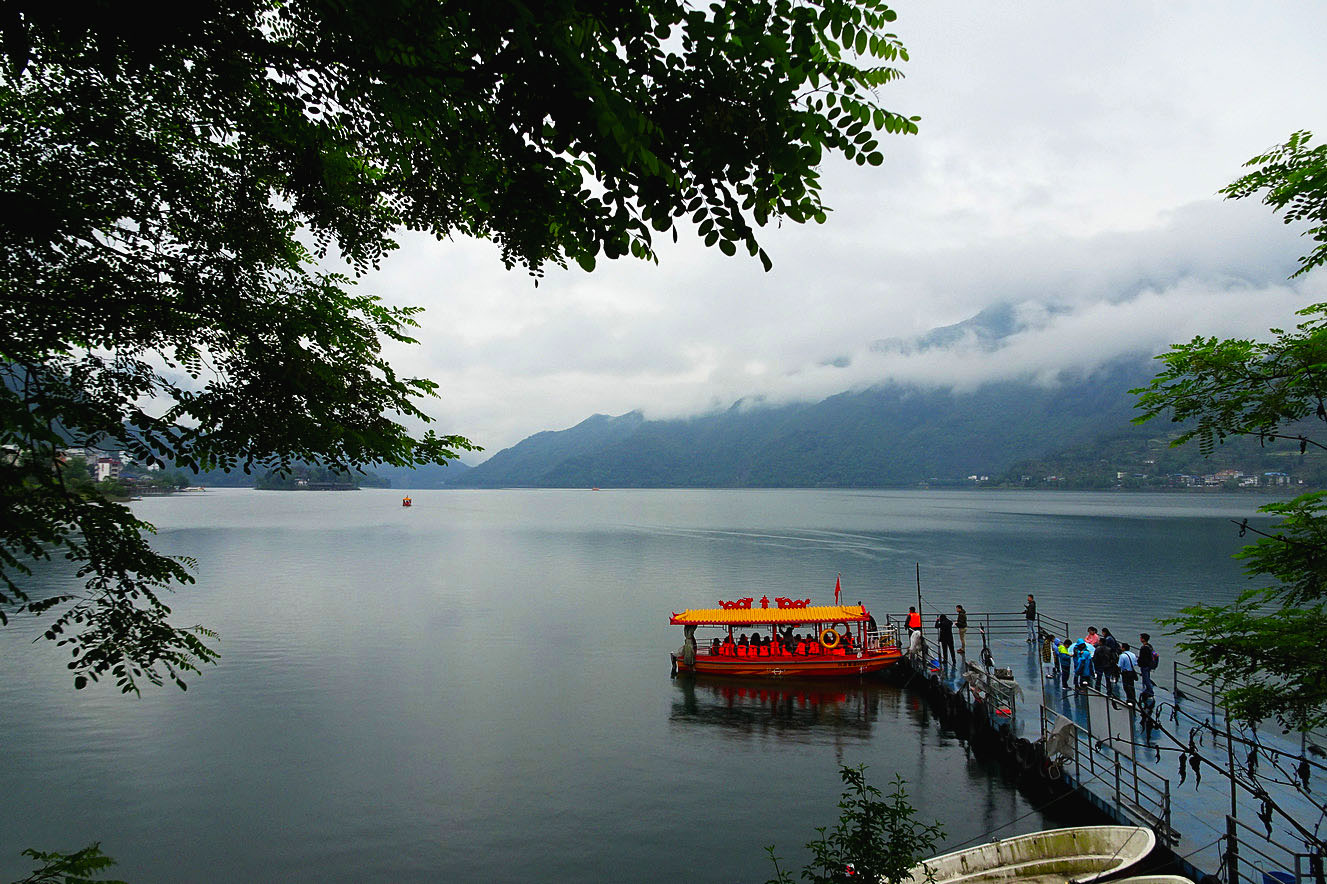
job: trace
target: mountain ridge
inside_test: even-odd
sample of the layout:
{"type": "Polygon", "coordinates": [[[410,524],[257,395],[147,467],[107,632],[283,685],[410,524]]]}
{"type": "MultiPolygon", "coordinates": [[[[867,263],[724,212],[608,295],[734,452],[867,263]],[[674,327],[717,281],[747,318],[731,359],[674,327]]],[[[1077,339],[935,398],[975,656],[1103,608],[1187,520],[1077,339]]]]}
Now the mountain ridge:
{"type": "Polygon", "coordinates": [[[1102,437],[1134,434],[1145,438],[1152,430],[1131,426],[1133,399],[1127,391],[1147,383],[1154,369],[1152,360],[1124,358],[1087,373],[1062,373],[1060,384],[1046,385],[1028,381],[995,381],[965,392],[892,383],[834,395],[814,403],[749,406],[686,419],[648,420],[637,410],[616,416],[596,415],[566,430],[540,432],[496,454],[451,482],[454,487],[896,487],[928,483],[961,483],[971,475],[999,475],[1016,462],[1037,458],[1102,437]]]}

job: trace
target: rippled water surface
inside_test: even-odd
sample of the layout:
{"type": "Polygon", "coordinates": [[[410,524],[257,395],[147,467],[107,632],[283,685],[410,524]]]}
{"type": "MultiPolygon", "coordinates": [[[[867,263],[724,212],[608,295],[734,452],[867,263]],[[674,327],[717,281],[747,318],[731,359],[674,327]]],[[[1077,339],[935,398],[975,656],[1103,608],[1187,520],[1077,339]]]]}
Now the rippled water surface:
{"type": "MultiPolygon", "coordinates": [[[[190,680],[190,690],[148,688],[141,699],[121,697],[110,685],[74,692],[60,652],[23,621],[0,630],[0,880],[31,870],[17,854],[25,847],[69,850],[98,840],[128,881],[764,881],[772,873],[763,846],[800,861],[800,845],[837,817],[838,763],[868,763],[875,784],[902,774],[924,816],[941,818],[954,845],[1019,817],[1018,831],[1076,821],[1040,811],[943,731],[913,697],[884,684],[734,684],[669,678],[668,654],[681,640],[668,612],[752,594],[829,600],[841,571],[846,600],[896,612],[915,602],[917,563],[928,607],[1013,611],[1034,591],[1045,611],[1081,628],[1091,620],[1127,634],[1192,601],[1230,598],[1249,585],[1229,556],[1242,544],[1229,520],[1249,516],[1260,501],[1256,496],[808,491],[430,491],[404,510],[398,492],[265,492],[226,490],[141,501],[135,510],[159,527],[159,549],[196,558],[198,583],[171,597],[179,623],[201,622],[220,633],[221,664],[190,680]]],[[[40,588],[68,584],[68,574],[51,567],[35,576],[40,588]]]]}

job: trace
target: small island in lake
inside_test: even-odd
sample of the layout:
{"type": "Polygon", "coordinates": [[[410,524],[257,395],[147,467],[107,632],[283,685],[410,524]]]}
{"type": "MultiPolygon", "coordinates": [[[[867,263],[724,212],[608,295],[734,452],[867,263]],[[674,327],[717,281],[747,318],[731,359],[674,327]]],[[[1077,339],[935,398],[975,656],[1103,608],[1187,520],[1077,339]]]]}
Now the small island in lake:
{"type": "Polygon", "coordinates": [[[325,466],[299,464],[291,467],[290,471],[285,474],[272,470],[257,478],[254,487],[259,490],[328,490],[341,491],[358,490],[362,487],[391,487],[391,481],[369,473],[356,474],[325,466]]]}

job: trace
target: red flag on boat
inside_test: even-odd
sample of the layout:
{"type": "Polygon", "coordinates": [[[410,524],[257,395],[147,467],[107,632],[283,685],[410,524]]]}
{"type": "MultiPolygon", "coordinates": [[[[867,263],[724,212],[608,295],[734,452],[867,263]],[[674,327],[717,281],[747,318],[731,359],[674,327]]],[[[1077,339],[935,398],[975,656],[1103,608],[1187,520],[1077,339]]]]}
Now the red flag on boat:
{"type": "Polygon", "coordinates": [[[835,603],[837,606],[840,602],[841,582],[841,574],[839,574],[836,579],[835,594],[835,603]]]}

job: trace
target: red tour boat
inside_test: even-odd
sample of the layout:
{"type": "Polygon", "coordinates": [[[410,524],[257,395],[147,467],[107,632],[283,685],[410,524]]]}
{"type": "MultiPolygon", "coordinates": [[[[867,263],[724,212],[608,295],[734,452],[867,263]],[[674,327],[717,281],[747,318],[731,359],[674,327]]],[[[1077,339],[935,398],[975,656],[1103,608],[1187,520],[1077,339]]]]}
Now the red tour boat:
{"type": "Polygon", "coordinates": [[[688,610],[670,615],[670,624],[684,626],[684,644],[672,657],[677,672],[754,677],[832,677],[855,676],[881,671],[902,657],[895,626],[880,628],[862,604],[811,606],[809,600],[775,598],[773,607],[767,597],[753,607],[754,598],[731,601],[720,601],[720,608],[688,610]],[[698,638],[695,631],[702,627],[720,630],[698,638]]]}

